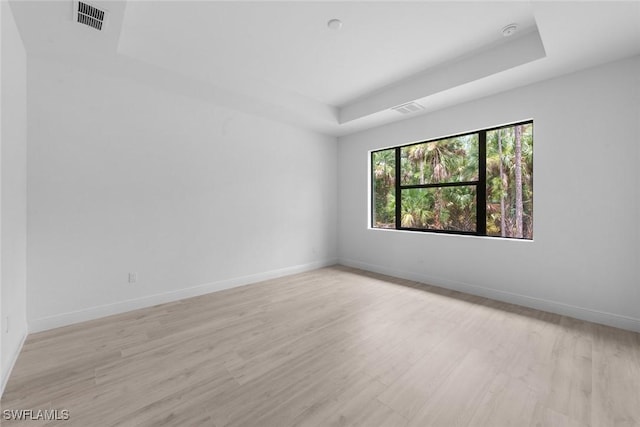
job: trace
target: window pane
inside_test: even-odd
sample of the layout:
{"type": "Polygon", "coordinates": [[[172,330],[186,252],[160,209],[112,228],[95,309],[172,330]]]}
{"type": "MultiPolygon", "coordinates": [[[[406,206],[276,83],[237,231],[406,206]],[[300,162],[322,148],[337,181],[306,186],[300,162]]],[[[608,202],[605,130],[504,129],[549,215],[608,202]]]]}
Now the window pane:
{"type": "Polygon", "coordinates": [[[487,235],[496,236],[532,239],[533,219],[533,124],[528,124],[513,126],[487,132],[487,235]]]}
{"type": "Polygon", "coordinates": [[[395,164],[395,149],[391,149],[372,153],[373,198],[373,222],[372,226],[378,228],[395,228],[395,164]]]}
{"type": "Polygon", "coordinates": [[[401,190],[402,202],[402,214],[401,223],[402,227],[413,228],[476,232],[476,185],[473,186],[464,186],[429,188],[407,189],[401,190]]]}
{"type": "Polygon", "coordinates": [[[401,151],[401,185],[413,185],[452,182],[474,181],[478,180],[478,134],[471,134],[442,140],[403,147],[401,151]]]}

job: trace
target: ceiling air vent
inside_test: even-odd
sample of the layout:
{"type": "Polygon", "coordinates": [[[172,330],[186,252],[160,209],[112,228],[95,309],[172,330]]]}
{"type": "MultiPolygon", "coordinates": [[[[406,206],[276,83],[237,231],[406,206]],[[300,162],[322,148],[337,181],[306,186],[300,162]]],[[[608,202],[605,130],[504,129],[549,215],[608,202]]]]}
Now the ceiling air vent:
{"type": "Polygon", "coordinates": [[[424,108],[423,106],[415,102],[410,102],[394,107],[392,107],[392,110],[394,110],[402,114],[407,114],[414,113],[425,109],[424,108]]]}
{"type": "Polygon", "coordinates": [[[80,23],[101,31],[104,27],[109,13],[105,10],[100,9],[87,3],[80,1],[74,1],[74,11],[73,18],[75,22],[80,23]]]}

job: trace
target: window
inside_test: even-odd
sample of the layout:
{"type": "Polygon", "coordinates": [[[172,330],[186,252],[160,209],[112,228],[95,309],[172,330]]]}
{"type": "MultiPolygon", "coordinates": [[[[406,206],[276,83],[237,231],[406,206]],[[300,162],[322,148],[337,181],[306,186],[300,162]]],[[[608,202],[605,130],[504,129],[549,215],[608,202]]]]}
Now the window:
{"type": "Polygon", "coordinates": [[[528,121],[445,138],[379,150],[371,152],[372,206],[372,227],[379,228],[526,239],[533,239],[533,121],[528,121]]]}

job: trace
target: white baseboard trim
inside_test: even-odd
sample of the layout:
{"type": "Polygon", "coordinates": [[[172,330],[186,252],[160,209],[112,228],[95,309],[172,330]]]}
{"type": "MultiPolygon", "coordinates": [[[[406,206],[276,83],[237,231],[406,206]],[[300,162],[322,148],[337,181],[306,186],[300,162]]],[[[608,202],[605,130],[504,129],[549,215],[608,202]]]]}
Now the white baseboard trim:
{"type": "Polygon", "coordinates": [[[26,329],[22,331],[20,342],[16,349],[15,349],[8,362],[8,365],[3,367],[1,375],[0,390],[0,398],[2,397],[12,371],[23,347],[28,334],[26,329]]]}
{"type": "Polygon", "coordinates": [[[465,293],[484,297],[495,300],[523,306],[587,321],[636,332],[640,332],[640,319],[601,311],[576,306],[559,302],[537,298],[479,286],[426,275],[414,272],[397,270],[378,265],[374,265],[352,259],[340,258],[339,264],[346,266],[409,280],[458,291],[465,293]]]}
{"type": "Polygon", "coordinates": [[[34,333],[121,313],[197,296],[245,285],[334,265],[338,262],[337,258],[320,261],[234,278],[219,281],[163,293],[113,303],[36,319],[28,320],[29,333],[34,333]]]}

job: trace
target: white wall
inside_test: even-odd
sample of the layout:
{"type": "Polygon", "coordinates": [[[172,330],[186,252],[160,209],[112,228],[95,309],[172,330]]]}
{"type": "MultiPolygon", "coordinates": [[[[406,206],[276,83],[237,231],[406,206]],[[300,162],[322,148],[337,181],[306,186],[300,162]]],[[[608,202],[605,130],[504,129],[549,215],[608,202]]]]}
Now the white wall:
{"type": "Polygon", "coordinates": [[[1,328],[0,337],[0,395],[1,395],[12,367],[18,355],[27,332],[26,311],[26,148],[27,139],[26,78],[27,69],[25,49],[15,24],[8,2],[0,1],[1,25],[1,93],[0,187],[0,295],[1,299],[0,310],[1,328]]]}
{"type": "Polygon", "coordinates": [[[234,111],[135,82],[42,59],[30,58],[28,73],[29,92],[28,255],[28,317],[31,332],[112,313],[335,263],[337,259],[337,140],[234,111]],[[138,283],[128,284],[128,272],[137,272],[138,283]]]}
{"type": "Polygon", "coordinates": [[[454,107],[345,137],[339,138],[339,250],[341,263],[591,320],[640,331],[640,231],[640,153],[640,57],[635,57],[454,107]],[[433,138],[521,120],[534,118],[534,242],[368,229],[368,150],[433,138]]]}

